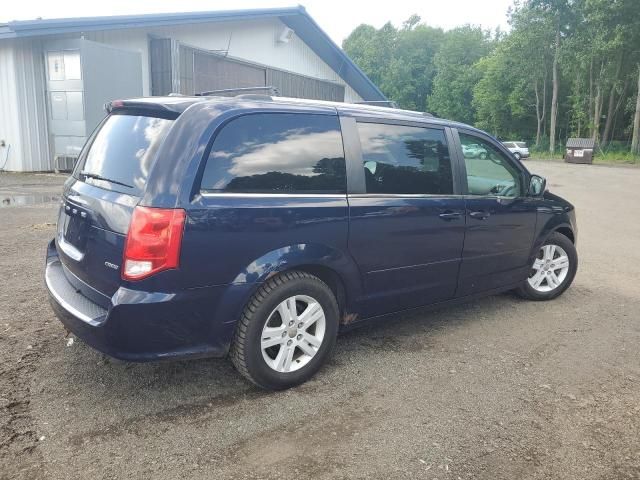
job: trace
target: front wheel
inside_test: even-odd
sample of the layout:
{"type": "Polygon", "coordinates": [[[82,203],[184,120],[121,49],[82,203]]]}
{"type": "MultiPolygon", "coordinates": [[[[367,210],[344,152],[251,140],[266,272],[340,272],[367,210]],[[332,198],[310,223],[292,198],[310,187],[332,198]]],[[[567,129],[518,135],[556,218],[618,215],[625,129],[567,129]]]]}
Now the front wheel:
{"type": "Polygon", "coordinates": [[[281,390],[303,383],[314,375],[329,357],[335,343],[338,329],[339,311],[336,299],[330,288],[318,278],[305,272],[293,271],[276,275],[263,284],[248,303],[237,326],[230,352],[232,363],[241,374],[259,387],[271,390],[281,390]]]}
{"type": "Polygon", "coordinates": [[[518,294],[524,298],[532,300],[550,300],[559,296],[571,285],[577,271],[578,261],[577,252],[573,243],[565,236],[559,233],[552,233],[538,252],[532,264],[528,277],[517,290],[518,294]]]}
{"type": "Polygon", "coordinates": [[[516,160],[520,161],[521,159],[521,154],[517,152],[516,152],[513,154],[516,159],[516,160]]]}

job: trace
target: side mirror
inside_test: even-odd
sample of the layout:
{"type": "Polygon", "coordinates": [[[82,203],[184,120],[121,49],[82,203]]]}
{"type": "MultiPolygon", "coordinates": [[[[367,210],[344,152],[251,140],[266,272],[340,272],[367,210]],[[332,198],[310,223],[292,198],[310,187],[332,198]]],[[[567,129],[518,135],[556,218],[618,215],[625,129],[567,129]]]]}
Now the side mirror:
{"type": "Polygon", "coordinates": [[[531,175],[530,179],[528,192],[530,196],[537,197],[541,197],[545,193],[546,189],[546,179],[540,176],[536,175],[531,175]]]}

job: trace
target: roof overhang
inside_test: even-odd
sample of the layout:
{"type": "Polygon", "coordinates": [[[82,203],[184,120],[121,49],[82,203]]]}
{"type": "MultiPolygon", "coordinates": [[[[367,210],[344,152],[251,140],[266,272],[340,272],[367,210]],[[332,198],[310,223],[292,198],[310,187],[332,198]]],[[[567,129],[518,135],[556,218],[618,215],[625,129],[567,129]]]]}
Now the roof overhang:
{"type": "Polygon", "coordinates": [[[155,14],[97,17],[89,17],[22,21],[15,21],[0,25],[0,39],[38,37],[91,31],[139,28],[228,21],[244,21],[268,18],[277,18],[295,31],[296,35],[300,38],[349,85],[365,100],[387,100],[378,88],[330,38],[311,17],[303,6],[298,7],[202,12],[155,14]]]}

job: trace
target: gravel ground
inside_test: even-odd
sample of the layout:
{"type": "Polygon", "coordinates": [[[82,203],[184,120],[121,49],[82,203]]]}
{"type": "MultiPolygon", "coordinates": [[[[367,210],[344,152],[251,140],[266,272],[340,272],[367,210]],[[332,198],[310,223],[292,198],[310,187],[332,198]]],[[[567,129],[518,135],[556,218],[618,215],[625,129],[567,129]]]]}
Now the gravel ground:
{"type": "Polygon", "coordinates": [[[405,315],[340,336],[333,360],[315,379],[299,388],[279,393],[261,392],[240,379],[225,360],[200,360],[154,364],[130,364],[108,359],[77,341],[68,348],[64,330],[48,308],[42,275],[44,248],[54,232],[55,202],[63,176],[0,174],[0,199],[10,198],[9,206],[0,209],[0,267],[4,281],[0,286],[0,478],[155,478],[264,478],[611,479],[640,478],[640,292],[638,272],[640,268],[640,169],[527,162],[532,171],[547,176],[551,190],[565,196],[578,207],[580,267],[574,286],[562,297],[550,303],[525,302],[507,293],[434,312],[405,315]],[[12,206],[33,201],[50,201],[43,204],[12,206]]]}

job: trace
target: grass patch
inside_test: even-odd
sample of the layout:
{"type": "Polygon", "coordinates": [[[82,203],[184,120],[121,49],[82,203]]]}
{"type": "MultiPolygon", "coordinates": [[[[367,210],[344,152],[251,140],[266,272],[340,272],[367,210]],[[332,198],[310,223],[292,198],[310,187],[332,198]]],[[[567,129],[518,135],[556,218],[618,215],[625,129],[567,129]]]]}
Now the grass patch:
{"type": "MultiPolygon", "coordinates": [[[[630,165],[640,165],[640,155],[632,154],[628,151],[605,151],[596,149],[594,156],[594,164],[607,164],[630,165]]],[[[558,150],[552,155],[546,150],[531,150],[531,159],[543,161],[548,160],[563,161],[564,149],[558,150]]]]}
{"type": "Polygon", "coordinates": [[[596,152],[594,159],[594,163],[609,164],[621,164],[636,165],[640,165],[640,155],[635,155],[628,152],[596,152]]]}

